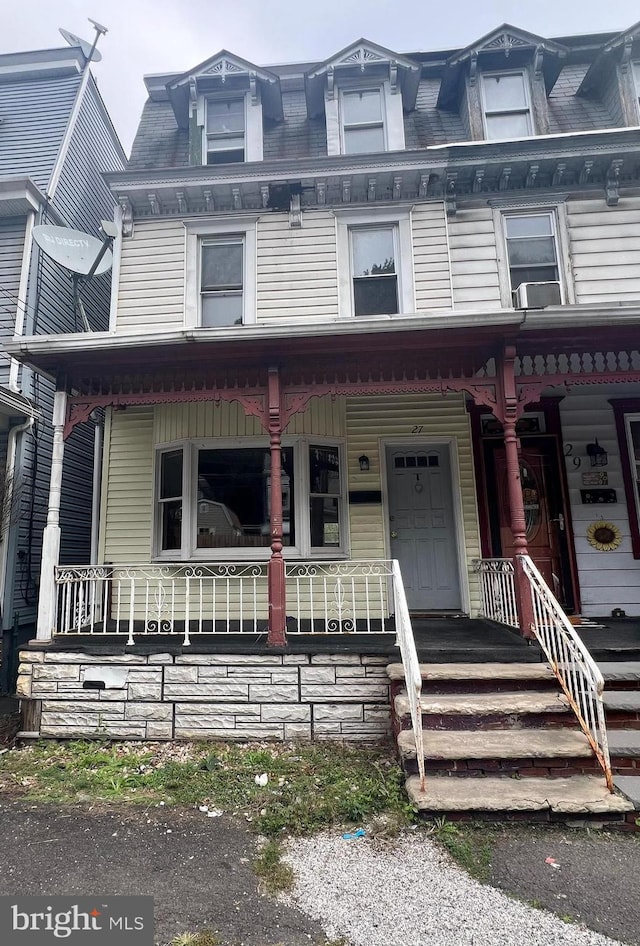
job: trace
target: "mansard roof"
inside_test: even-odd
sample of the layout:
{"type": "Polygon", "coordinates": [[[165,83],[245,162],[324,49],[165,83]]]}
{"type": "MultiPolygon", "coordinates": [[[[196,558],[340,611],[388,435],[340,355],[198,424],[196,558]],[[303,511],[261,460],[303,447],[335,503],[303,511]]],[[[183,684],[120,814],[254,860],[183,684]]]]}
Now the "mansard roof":
{"type": "Polygon", "coordinates": [[[561,69],[561,60],[567,56],[568,50],[564,45],[505,23],[456,53],[447,60],[444,70],[438,106],[444,108],[450,107],[456,99],[461,71],[465,64],[477,60],[480,56],[488,66],[505,68],[511,65],[520,65],[534,54],[538,57],[538,63],[544,76],[547,93],[552,89],[561,69]]]}
{"type": "Polygon", "coordinates": [[[421,65],[414,60],[362,38],[305,73],[305,84],[309,116],[314,117],[324,112],[324,87],[327,82],[331,83],[336,71],[344,76],[362,74],[365,78],[380,71],[380,67],[387,68],[392,87],[399,86],[405,110],[410,110],[415,106],[416,96],[421,74],[421,65]]]}
{"type": "Polygon", "coordinates": [[[615,56],[631,55],[633,44],[640,41],[640,20],[625,30],[620,32],[605,44],[587,71],[581,84],[577,91],[577,95],[588,93],[600,82],[602,75],[608,64],[615,56]]]}
{"type": "Polygon", "coordinates": [[[275,120],[282,120],[282,102],[279,77],[273,73],[259,67],[223,49],[214,56],[201,63],[189,71],[171,79],[166,86],[168,95],[172,105],[178,126],[184,128],[188,127],[190,91],[193,87],[197,93],[228,89],[231,91],[248,88],[255,94],[256,84],[260,83],[262,105],[266,115],[275,120]]]}

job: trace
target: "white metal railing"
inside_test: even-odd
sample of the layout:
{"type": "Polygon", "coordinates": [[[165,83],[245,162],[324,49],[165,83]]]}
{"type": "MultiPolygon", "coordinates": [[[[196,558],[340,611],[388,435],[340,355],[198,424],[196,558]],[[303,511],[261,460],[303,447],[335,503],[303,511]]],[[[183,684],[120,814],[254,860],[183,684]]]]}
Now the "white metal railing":
{"type": "Polygon", "coordinates": [[[421,785],[421,791],[425,791],[425,767],[421,704],[422,677],[414,639],[410,615],[398,560],[393,560],[392,567],[397,641],[401,655],[410,709],[411,720],[421,785]]]}
{"type": "Polygon", "coordinates": [[[519,555],[519,560],[530,585],[533,605],[535,634],[550,665],[557,677],[604,772],[609,790],[613,792],[613,784],[603,701],[604,679],[594,660],[547,585],[529,555],[519,555]]]}
{"type": "Polygon", "coordinates": [[[513,559],[497,558],[476,560],[474,564],[475,571],[479,574],[482,600],[482,615],[487,618],[515,628],[519,627],[516,601],[514,568],[513,559]]]}
{"type": "Polygon", "coordinates": [[[128,634],[128,644],[134,644],[134,634],[166,633],[183,635],[185,645],[190,644],[190,635],[206,633],[256,633],[266,631],[268,618],[267,564],[255,562],[180,564],[57,566],[55,570],[57,595],[58,633],[128,634]]]}
{"type": "Polygon", "coordinates": [[[288,632],[313,633],[391,633],[396,630],[390,617],[390,584],[393,572],[392,562],[383,560],[353,560],[343,561],[285,562],[288,632]]]}

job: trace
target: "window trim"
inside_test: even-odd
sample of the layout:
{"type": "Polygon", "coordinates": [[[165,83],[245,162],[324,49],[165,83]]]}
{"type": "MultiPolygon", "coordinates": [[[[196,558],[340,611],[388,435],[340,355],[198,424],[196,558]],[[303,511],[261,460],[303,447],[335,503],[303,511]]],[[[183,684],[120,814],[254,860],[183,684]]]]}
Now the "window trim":
{"type": "MultiPolygon", "coordinates": [[[[151,553],[154,561],[186,561],[267,560],[271,555],[270,544],[253,548],[197,548],[197,454],[199,450],[268,448],[269,443],[267,435],[247,437],[191,438],[154,445],[154,480],[151,553]],[[161,455],[178,449],[183,450],[182,544],[180,549],[162,551],[161,547],[162,529],[160,495],[160,481],[161,455]]],[[[283,547],[283,557],[294,559],[349,559],[350,545],[346,444],[344,438],[307,435],[282,436],[282,447],[292,447],[295,491],[294,502],[297,544],[283,547]],[[340,482],[339,507],[340,547],[311,547],[309,502],[311,497],[309,451],[312,446],[336,448],[339,455],[340,482]]]]}
{"type": "Polygon", "coordinates": [[[490,137],[488,132],[487,117],[488,112],[491,117],[499,115],[506,115],[527,114],[530,132],[526,137],[535,136],[536,132],[532,104],[531,86],[529,73],[527,69],[515,69],[506,71],[496,70],[482,72],[480,84],[480,95],[482,118],[485,140],[489,141],[512,140],[520,140],[523,136],[490,137]],[[485,84],[485,78],[501,78],[514,75],[522,76],[525,94],[526,108],[514,109],[507,109],[500,111],[490,111],[487,107],[485,84]]]}
{"type": "MultiPolygon", "coordinates": [[[[403,151],[405,147],[404,116],[402,101],[402,96],[399,92],[393,93],[388,79],[379,80],[360,78],[356,80],[335,77],[335,89],[331,94],[325,86],[325,111],[327,146],[327,152],[329,156],[345,154],[344,145],[342,110],[342,92],[370,91],[380,87],[381,93],[382,116],[385,145],[383,151],[403,151]]],[[[374,152],[359,152],[360,155],[374,154],[374,152]]],[[[357,153],[352,153],[350,157],[355,157],[357,153]]]]}
{"type": "Polygon", "coordinates": [[[493,210],[501,302],[503,308],[514,308],[511,286],[505,219],[509,216],[532,216],[538,214],[552,215],[556,251],[558,274],[562,305],[575,304],[575,290],[570,262],[570,249],[566,204],[563,200],[556,203],[530,203],[524,202],[506,206],[499,204],[493,210]]]}
{"type": "Polygon", "coordinates": [[[339,304],[338,317],[358,320],[396,318],[416,313],[414,266],[411,208],[405,210],[385,211],[376,210],[371,212],[340,210],[334,211],[337,223],[337,251],[339,304]],[[351,242],[351,231],[355,229],[379,229],[391,226],[395,228],[394,239],[397,245],[396,272],[397,281],[398,313],[382,315],[356,316],[353,295],[353,275],[351,242]]]}
{"type": "Polygon", "coordinates": [[[631,548],[634,559],[640,559],[640,498],[635,480],[632,471],[632,467],[635,461],[631,453],[628,421],[632,419],[640,421],[640,398],[627,398],[617,399],[608,400],[613,409],[622,470],[622,474],[631,540],[631,548]]]}
{"type": "Polygon", "coordinates": [[[236,218],[230,217],[216,221],[202,222],[184,221],[185,231],[185,279],[184,324],[186,328],[193,328],[202,331],[220,331],[238,330],[241,326],[227,326],[205,327],[201,325],[201,242],[207,238],[215,239],[227,236],[235,237],[242,236],[244,244],[243,267],[244,284],[243,289],[243,308],[242,325],[255,324],[257,318],[256,305],[256,275],[257,263],[256,242],[257,214],[249,217],[236,218]]]}

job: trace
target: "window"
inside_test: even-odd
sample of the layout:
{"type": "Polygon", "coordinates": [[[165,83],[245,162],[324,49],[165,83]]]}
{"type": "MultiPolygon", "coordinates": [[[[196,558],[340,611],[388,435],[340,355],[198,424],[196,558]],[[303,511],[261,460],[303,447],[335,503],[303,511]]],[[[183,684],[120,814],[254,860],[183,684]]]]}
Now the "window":
{"type": "Polygon", "coordinates": [[[185,326],[196,328],[226,328],[254,322],[256,317],[256,286],[255,275],[256,241],[255,217],[248,215],[234,220],[231,216],[220,222],[186,222],[185,326]]]}
{"type": "Polygon", "coordinates": [[[390,226],[381,228],[351,229],[354,312],[355,316],[398,313],[398,289],[396,269],[396,229],[390,226]]]}
{"type": "Polygon", "coordinates": [[[344,318],[412,314],[416,311],[413,271],[413,246],[410,210],[376,210],[336,209],[339,292],[339,317],[344,318]]]}
{"type": "Polygon", "coordinates": [[[635,559],[640,559],[640,398],[610,400],[613,408],[616,424],[629,522],[633,555],[635,559]]]}
{"type": "Polygon", "coordinates": [[[243,162],[245,158],[245,98],[241,98],[226,100],[206,100],[206,164],[232,163],[243,162]]]}
{"type": "Polygon", "coordinates": [[[524,72],[491,75],[483,74],[482,79],[483,109],[485,130],[487,139],[519,138],[533,135],[533,128],[529,97],[528,81],[524,72]]]}
{"type": "MultiPolygon", "coordinates": [[[[264,556],[270,547],[271,459],[267,441],[252,440],[246,445],[220,440],[205,445],[190,443],[158,451],[158,469],[156,493],[156,548],[158,556],[168,558],[209,558],[234,550],[234,557],[264,556]]],[[[283,545],[300,554],[340,553],[344,551],[344,494],[342,445],[297,439],[283,446],[281,479],[283,520],[283,545]]]]}
{"type": "Polygon", "coordinates": [[[383,97],[382,88],[378,89],[343,91],[341,99],[342,113],[343,153],[347,154],[380,152],[385,150],[385,140],[383,110],[383,97]]]}
{"type": "Polygon", "coordinates": [[[243,272],[244,240],[242,235],[211,239],[202,239],[200,246],[201,255],[200,264],[200,290],[201,294],[200,309],[200,324],[204,327],[224,326],[242,324],[243,318],[243,272]]]}
{"type": "Polygon", "coordinates": [[[553,212],[524,214],[504,214],[504,222],[510,287],[512,294],[522,282],[542,282],[559,281],[559,272],[555,220],[553,212]]]}

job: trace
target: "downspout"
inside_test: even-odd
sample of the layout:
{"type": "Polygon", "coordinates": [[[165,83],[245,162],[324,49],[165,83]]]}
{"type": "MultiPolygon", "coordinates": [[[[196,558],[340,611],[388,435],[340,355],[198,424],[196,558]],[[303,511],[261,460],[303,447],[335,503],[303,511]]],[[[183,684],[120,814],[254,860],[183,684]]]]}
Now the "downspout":
{"type": "MultiPolygon", "coordinates": [[[[4,507],[10,517],[13,504],[15,483],[14,479],[16,467],[17,446],[18,436],[30,429],[34,423],[34,418],[32,414],[24,423],[11,427],[8,434],[7,451],[7,457],[5,469],[5,482],[8,493],[5,497],[5,503],[4,507]]],[[[0,608],[2,608],[2,623],[4,627],[5,607],[5,597],[7,573],[10,526],[10,521],[0,547],[0,608]]]]}
{"type": "Polygon", "coordinates": [[[94,565],[98,563],[99,533],[101,502],[102,470],[103,438],[103,425],[101,421],[95,423],[94,434],[94,449],[92,495],[91,541],[90,550],[90,564],[94,565]]]}

